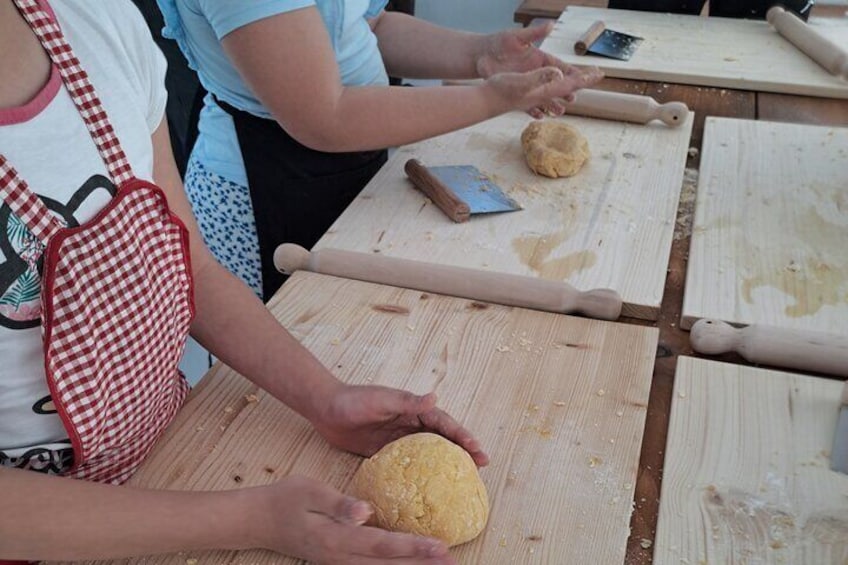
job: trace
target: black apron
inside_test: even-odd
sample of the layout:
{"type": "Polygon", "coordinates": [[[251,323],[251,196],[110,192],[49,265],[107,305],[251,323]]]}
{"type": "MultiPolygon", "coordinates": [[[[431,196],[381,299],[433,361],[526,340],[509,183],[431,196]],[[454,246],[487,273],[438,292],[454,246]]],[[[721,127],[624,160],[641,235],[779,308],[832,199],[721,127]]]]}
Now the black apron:
{"type": "Polygon", "coordinates": [[[255,116],[216,99],[219,106],[233,118],[246,172],[255,220],[261,259],[263,298],[267,302],[286,279],[273,265],[273,254],[278,244],[295,243],[309,250],[315,244],[387,160],[387,150],[338,153],[327,153],[314,150],[302,145],[284,131],[276,121],[255,116]]]}

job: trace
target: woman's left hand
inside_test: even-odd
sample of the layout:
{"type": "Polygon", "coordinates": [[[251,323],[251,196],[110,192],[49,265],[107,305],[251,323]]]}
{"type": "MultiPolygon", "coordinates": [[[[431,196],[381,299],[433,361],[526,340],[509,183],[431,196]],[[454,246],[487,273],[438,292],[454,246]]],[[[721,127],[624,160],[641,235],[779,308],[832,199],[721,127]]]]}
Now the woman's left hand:
{"type": "Polygon", "coordinates": [[[360,386],[344,385],[328,401],[324,409],[312,423],[319,432],[330,444],[345,450],[367,456],[372,455],[387,443],[406,435],[419,432],[432,432],[443,436],[465,449],[479,467],[488,464],[488,458],[473,435],[446,413],[435,407],[436,397],[434,393],[421,396],[405,391],[379,386],[360,386]]]}
{"type": "Polygon", "coordinates": [[[553,28],[553,22],[544,25],[510,29],[483,37],[480,52],[476,61],[476,68],[478,75],[482,78],[487,78],[495,74],[506,72],[525,72],[544,67],[557,67],[566,75],[570,66],[558,58],[543,51],[534,45],[549,35],[553,28]]]}

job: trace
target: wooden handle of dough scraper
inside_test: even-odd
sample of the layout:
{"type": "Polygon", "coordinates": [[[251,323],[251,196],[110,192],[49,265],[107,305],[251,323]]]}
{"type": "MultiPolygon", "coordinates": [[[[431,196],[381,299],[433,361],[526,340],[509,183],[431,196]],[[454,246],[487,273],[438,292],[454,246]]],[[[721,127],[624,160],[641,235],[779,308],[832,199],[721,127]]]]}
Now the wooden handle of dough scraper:
{"type": "Polygon", "coordinates": [[[584,34],[580,36],[574,46],[574,50],[577,55],[585,55],[588,51],[589,47],[594,43],[603,32],[605,28],[604,21],[598,20],[591,25],[584,34]]]}
{"type": "Polygon", "coordinates": [[[274,253],[274,263],[277,269],[288,275],[299,269],[347,278],[506,305],[562,313],[578,313],[589,317],[608,320],[618,319],[623,301],[615,291],[607,289],[579,291],[567,283],[511,274],[490,272],[467,268],[436,264],[344,250],[324,249],[310,252],[295,244],[281,244],[274,253]]]}
{"type": "Polygon", "coordinates": [[[405,164],[404,169],[411,182],[429,198],[453,221],[459,223],[468,221],[470,217],[470,209],[467,203],[460,199],[454,192],[431,173],[427,169],[422,163],[415,159],[410,159],[405,164]]]}
{"type": "Polygon", "coordinates": [[[692,327],[690,333],[690,342],[696,352],[708,354],[718,354],[728,352],[736,352],[750,362],[822,373],[840,376],[848,376],[848,337],[819,332],[790,330],[760,325],[753,325],[738,329],[720,320],[700,319],[692,327]]]}
{"type": "Polygon", "coordinates": [[[575,101],[566,105],[566,114],[586,116],[597,118],[645,124],[655,119],[660,120],[667,125],[674,127],[679,126],[684,123],[689,112],[688,106],[681,102],[672,102],[660,104],[652,97],[591,89],[581,89],[575,93],[575,101]]]}
{"type": "Polygon", "coordinates": [[[815,29],[793,14],[780,6],[774,6],[768,10],[766,16],[768,21],[778,32],[783,37],[833,75],[848,79],[848,52],[818,33],[815,29]]]}

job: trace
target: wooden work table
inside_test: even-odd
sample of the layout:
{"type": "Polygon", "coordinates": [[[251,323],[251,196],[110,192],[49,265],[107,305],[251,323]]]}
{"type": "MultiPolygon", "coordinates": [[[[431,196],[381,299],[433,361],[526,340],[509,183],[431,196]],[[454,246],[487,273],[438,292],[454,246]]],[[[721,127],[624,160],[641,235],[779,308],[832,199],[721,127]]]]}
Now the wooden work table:
{"type": "MultiPolygon", "coordinates": [[[[630,323],[654,325],[659,329],[659,343],[651,390],[640,462],[626,563],[631,564],[651,563],[653,554],[652,543],[655,537],[665,450],[677,359],[680,355],[698,356],[689,345],[689,334],[679,327],[690,240],[695,187],[689,187],[692,198],[687,198],[685,185],[681,201],[660,314],[655,324],[631,318],[619,320],[630,323]]],[[[718,116],[824,125],[848,126],[848,100],[841,100],[651,82],[605,78],[597,88],[651,96],[659,102],[684,101],[696,114],[690,146],[695,150],[690,152],[687,167],[696,170],[700,162],[700,151],[706,116],[718,116]]],[[[749,365],[741,356],[733,354],[709,358],[749,365]]]]}
{"type": "MultiPolygon", "coordinates": [[[[514,21],[524,26],[528,25],[536,19],[556,19],[569,6],[585,6],[599,8],[607,8],[608,0],[523,0],[514,13],[514,21]]],[[[825,3],[819,2],[814,5],[812,15],[819,17],[843,17],[848,9],[848,5],[836,3],[825,3]]]]}
{"type": "MultiPolygon", "coordinates": [[[[692,177],[687,173],[679,208],[661,307],[656,321],[624,317],[618,321],[625,324],[656,327],[659,337],[648,401],[634,493],[634,510],[630,519],[630,531],[624,560],[626,564],[651,563],[656,532],[665,451],[678,357],[684,355],[696,357],[689,344],[689,334],[679,328],[690,238],[695,186],[692,177]]],[[[699,165],[705,117],[714,116],[837,126],[848,126],[848,100],[841,100],[642,81],[606,78],[597,88],[650,96],[659,102],[682,101],[695,113],[686,173],[696,172],[699,165]]],[[[314,312],[305,307],[285,307],[276,299],[272,304],[290,328],[310,336],[306,341],[325,360],[336,364],[338,342],[327,333],[310,334],[314,312]]],[[[560,0],[527,0],[516,13],[516,21],[521,21],[518,13],[544,17],[546,9],[559,12],[567,2],[560,0]]],[[[183,434],[183,443],[196,432],[205,417],[203,411],[195,409],[193,413],[184,417],[167,450],[180,445],[178,435],[183,434]]],[[[148,469],[140,474],[142,483],[165,485],[175,471],[160,465],[161,469],[148,469]]],[[[293,289],[287,283],[280,292],[284,296],[298,296],[308,301],[309,293],[302,291],[307,279],[297,278],[293,289]]],[[[232,399],[255,398],[254,390],[230,384],[232,399]]],[[[378,290],[361,290],[360,285],[349,285],[347,292],[362,292],[362,300],[377,300],[378,290]]],[[[415,303],[400,290],[396,296],[385,289],[380,291],[380,300],[399,299],[415,303]]],[[[739,364],[748,364],[737,355],[727,354],[716,359],[739,364]]],[[[493,430],[473,430],[492,442],[496,439],[493,430]]],[[[471,407],[460,403],[447,408],[474,413],[471,407]]],[[[402,356],[396,356],[397,372],[407,371],[402,356]]],[[[214,381],[221,368],[214,368],[205,379],[214,381]]],[[[321,464],[332,470],[339,465],[324,458],[321,464]]],[[[454,306],[434,317],[453,316],[454,306]]],[[[305,438],[310,432],[305,428],[294,431],[305,438]]],[[[348,367],[347,362],[338,361],[337,368],[348,367]]],[[[407,324],[405,329],[411,332],[417,324],[407,324]]],[[[219,471],[230,464],[221,460],[219,471]]],[[[414,383],[388,382],[386,384],[409,385],[414,383]]],[[[604,544],[603,539],[594,539],[595,544],[604,544]]],[[[350,467],[349,456],[342,462],[350,467]]],[[[218,421],[209,423],[218,430],[218,421]]],[[[261,475],[261,468],[251,470],[261,475]]],[[[557,316],[547,315],[545,321],[557,316]]],[[[385,336],[391,336],[387,326],[385,336]]]]}

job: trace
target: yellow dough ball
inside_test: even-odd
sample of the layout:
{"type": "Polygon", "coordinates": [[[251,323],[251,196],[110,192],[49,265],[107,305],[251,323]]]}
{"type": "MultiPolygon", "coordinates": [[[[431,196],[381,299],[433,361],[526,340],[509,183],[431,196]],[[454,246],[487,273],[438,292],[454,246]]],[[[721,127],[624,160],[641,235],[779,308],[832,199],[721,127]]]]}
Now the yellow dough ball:
{"type": "Polygon", "coordinates": [[[430,433],[418,433],[403,437],[387,445],[362,464],[352,479],[351,494],[372,504],[375,510],[376,525],[385,529],[439,538],[451,546],[462,544],[476,537],[484,528],[488,518],[489,506],[487,493],[472,458],[465,450],[441,436],[430,433]]]}
{"type": "Polygon", "coordinates": [[[556,121],[536,121],[529,124],[522,133],[521,138],[522,146],[528,166],[537,174],[555,178],[573,176],[579,171],[590,156],[587,140],[578,130],[564,123],[556,121]]]}

